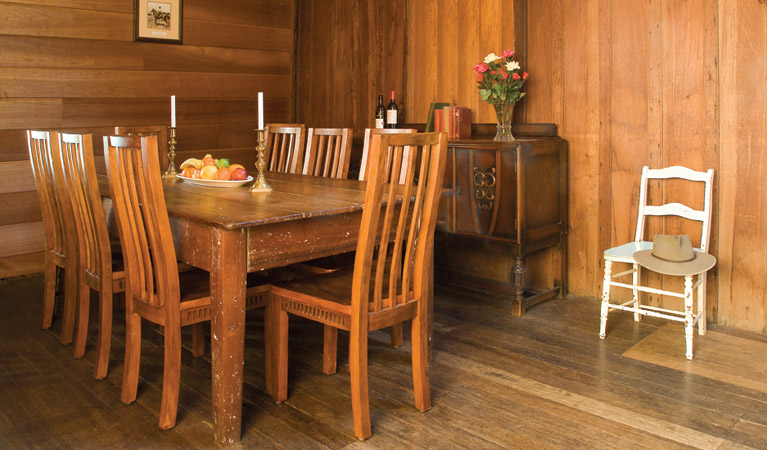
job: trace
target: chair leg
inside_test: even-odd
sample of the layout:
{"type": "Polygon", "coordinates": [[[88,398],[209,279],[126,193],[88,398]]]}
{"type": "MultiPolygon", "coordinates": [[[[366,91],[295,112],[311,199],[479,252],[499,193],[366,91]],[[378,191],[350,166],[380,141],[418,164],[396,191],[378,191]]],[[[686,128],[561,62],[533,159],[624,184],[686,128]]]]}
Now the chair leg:
{"type": "Polygon", "coordinates": [[[125,403],[130,403],[136,400],[139,371],[139,367],[141,348],[141,317],[137,314],[133,313],[133,309],[130,303],[130,296],[126,291],[126,328],[125,351],[125,359],[121,395],[121,400],[125,403]]]}
{"type": "Polygon", "coordinates": [[[288,363],[287,359],[289,322],[287,313],[281,310],[279,298],[271,296],[267,307],[265,321],[265,340],[266,386],[268,391],[276,402],[281,402],[287,400],[287,375],[288,363]]]}
{"type": "MultiPolygon", "coordinates": [[[[78,289],[77,282],[77,272],[76,268],[67,268],[64,271],[64,307],[60,337],[61,344],[68,344],[72,342],[74,330],[75,320],[78,298],[77,293],[78,289]]],[[[67,264],[69,266],[75,264],[67,264]]]]}
{"type": "Polygon", "coordinates": [[[58,267],[50,261],[46,261],[44,294],[43,305],[42,329],[46,329],[51,328],[55,302],[56,288],[58,274],[58,267]]]}
{"type": "Polygon", "coordinates": [[[698,311],[699,315],[698,324],[698,335],[705,335],[707,330],[707,323],[706,318],[707,314],[706,297],[706,274],[705,272],[699,275],[702,280],[698,287],[698,311]]]}
{"type": "Polygon", "coordinates": [[[606,260],[604,262],[605,266],[604,270],[603,289],[600,325],[599,338],[604,339],[605,338],[606,326],[608,315],[610,296],[611,268],[613,262],[606,260]]]}
{"type": "Polygon", "coordinates": [[[82,273],[83,269],[78,268],[78,292],[77,315],[76,326],[74,336],[74,357],[79,358],[84,355],[85,351],[89,321],[90,298],[91,290],[85,282],[82,273]]]}
{"type": "Polygon", "coordinates": [[[684,279],[684,283],[685,289],[684,288],[685,320],[686,356],[688,360],[693,360],[693,326],[692,297],[693,290],[692,289],[692,276],[687,275],[684,279]]]}
{"type": "MultiPolygon", "coordinates": [[[[640,310],[639,305],[639,291],[636,289],[632,289],[633,302],[634,308],[634,320],[638,322],[641,318],[640,310]]],[[[638,286],[640,278],[640,268],[639,264],[635,263],[633,265],[634,271],[632,275],[633,286],[638,286]]]]}
{"type": "Polygon", "coordinates": [[[418,410],[422,411],[426,411],[431,408],[430,385],[428,370],[428,325],[427,318],[421,317],[424,315],[419,313],[417,317],[412,320],[411,329],[411,343],[413,382],[415,405],[418,410]]]}
{"type": "Polygon", "coordinates": [[[100,288],[99,315],[100,321],[99,325],[97,349],[97,358],[95,366],[94,375],[94,379],[102,379],[106,376],[108,368],[111,346],[112,316],[113,312],[113,293],[111,284],[111,280],[104,280],[102,276],[102,284],[100,288]]]}
{"type": "Polygon", "coordinates": [[[164,331],[164,367],[162,396],[159,421],[159,427],[162,429],[169,429],[175,426],[177,414],[180,383],[181,347],[180,325],[177,321],[175,325],[166,324],[164,331]]]}
{"type": "Polygon", "coordinates": [[[205,355],[205,347],[206,349],[205,340],[206,342],[205,335],[206,337],[205,328],[205,322],[201,322],[193,325],[192,327],[193,335],[192,352],[194,357],[201,357],[205,355]]]}
{"type": "Polygon", "coordinates": [[[401,323],[390,327],[391,343],[393,347],[401,347],[404,342],[403,329],[401,323]]]}
{"type": "Polygon", "coordinates": [[[353,325],[350,334],[349,357],[349,365],[351,384],[351,392],[354,428],[355,436],[359,439],[366,439],[372,435],[370,419],[369,404],[368,371],[368,342],[367,325],[361,330],[362,327],[353,325]]]}
{"type": "Polygon", "coordinates": [[[323,373],[330,375],[336,373],[337,369],[337,335],[338,329],[329,325],[324,325],[323,354],[323,373]]]}

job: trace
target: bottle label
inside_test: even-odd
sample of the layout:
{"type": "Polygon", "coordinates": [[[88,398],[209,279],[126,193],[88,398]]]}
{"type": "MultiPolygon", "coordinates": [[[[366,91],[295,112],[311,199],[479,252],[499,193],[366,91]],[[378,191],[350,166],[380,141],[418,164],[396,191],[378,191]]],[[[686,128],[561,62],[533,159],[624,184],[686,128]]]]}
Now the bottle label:
{"type": "Polygon", "coordinates": [[[387,110],[386,124],[395,125],[397,124],[397,110],[387,110]]]}
{"type": "Polygon", "coordinates": [[[376,118],[375,121],[375,128],[380,128],[380,129],[384,128],[384,119],[382,118],[376,118]]]}

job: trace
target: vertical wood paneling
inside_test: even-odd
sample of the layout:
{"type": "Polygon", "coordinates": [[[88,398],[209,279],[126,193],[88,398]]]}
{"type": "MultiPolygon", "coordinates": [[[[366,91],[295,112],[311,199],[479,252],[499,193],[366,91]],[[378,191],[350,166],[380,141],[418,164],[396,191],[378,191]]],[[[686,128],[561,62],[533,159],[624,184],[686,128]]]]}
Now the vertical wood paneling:
{"type": "Polygon", "coordinates": [[[721,112],[720,126],[719,255],[719,321],[726,325],[767,333],[767,192],[764,181],[767,177],[767,62],[767,4],[760,2],[719,2],[720,36],[720,84],[721,112]]]}

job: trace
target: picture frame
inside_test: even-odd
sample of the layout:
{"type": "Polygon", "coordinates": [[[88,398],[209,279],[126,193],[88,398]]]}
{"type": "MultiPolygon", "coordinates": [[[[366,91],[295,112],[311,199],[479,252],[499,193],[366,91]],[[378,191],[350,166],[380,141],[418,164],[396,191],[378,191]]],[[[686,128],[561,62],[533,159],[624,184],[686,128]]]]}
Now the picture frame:
{"type": "Polygon", "coordinates": [[[135,22],[134,33],[134,40],[139,41],[146,41],[178,44],[182,44],[182,31],[183,25],[182,0],[135,0],[134,17],[135,22]]]}

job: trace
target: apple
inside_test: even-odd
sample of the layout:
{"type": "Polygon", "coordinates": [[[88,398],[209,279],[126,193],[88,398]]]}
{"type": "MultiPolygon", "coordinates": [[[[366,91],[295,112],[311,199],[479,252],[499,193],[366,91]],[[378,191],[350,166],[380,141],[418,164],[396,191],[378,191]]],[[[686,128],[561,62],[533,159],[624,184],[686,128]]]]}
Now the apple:
{"type": "Polygon", "coordinates": [[[246,180],[248,176],[247,172],[244,168],[238,167],[232,170],[231,171],[231,180],[246,180]]]}

